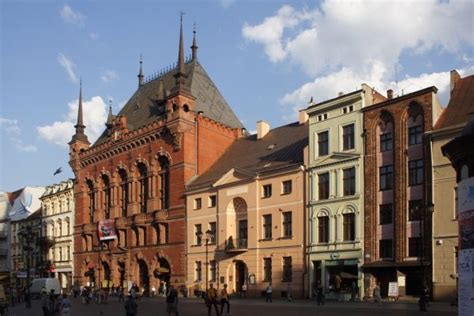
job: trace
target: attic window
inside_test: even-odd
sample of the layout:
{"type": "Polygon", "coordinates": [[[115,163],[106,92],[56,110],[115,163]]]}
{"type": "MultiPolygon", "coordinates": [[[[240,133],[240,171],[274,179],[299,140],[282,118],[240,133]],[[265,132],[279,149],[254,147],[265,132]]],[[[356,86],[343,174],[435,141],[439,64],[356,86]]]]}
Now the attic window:
{"type": "Polygon", "coordinates": [[[267,150],[271,150],[275,148],[276,144],[272,144],[268,146],[267,149],[267,150]]]}

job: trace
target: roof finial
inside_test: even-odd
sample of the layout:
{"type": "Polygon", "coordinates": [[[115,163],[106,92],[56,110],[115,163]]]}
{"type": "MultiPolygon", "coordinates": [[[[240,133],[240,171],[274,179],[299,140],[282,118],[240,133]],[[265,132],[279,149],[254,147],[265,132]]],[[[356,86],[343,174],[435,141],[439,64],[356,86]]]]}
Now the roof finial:
{"type": "Polygon", "coordinates": [[[109,109],[108,116],[106,124],[107,128],[111,128],[113,126],[113,122],[112,105],[112,98],[110,98],[109,101],[109,109]]]}
{"type": "Polygon", "coordinates": [[[139,73],[137,77],[138,77],[138,87],[142,86],[144,82],[144,77],[142,67],[142,54],[140,54],[140,62],[139,62],[140,64],[139,73]]]}
{"type": "Polygon", "coordinates": [[[184,84],[185,79],[187,76],[185,72],[184,48],[183,24],[183,18],[184,12],[180,12],[180,31],[179,48],[178,57],[177,68],[177,72],[174,76],[176,80],[176,84],[175,89],[180,90],[185,89],[184,84]]]}
{"type": "Polygon", "coordinates": [[[193,61],[197,59],[197,51],[198,47],[196,43],[196,23],[194,23],[193,32],[193,42],[191,47],[192,53],[192,59],[193,61]]]}

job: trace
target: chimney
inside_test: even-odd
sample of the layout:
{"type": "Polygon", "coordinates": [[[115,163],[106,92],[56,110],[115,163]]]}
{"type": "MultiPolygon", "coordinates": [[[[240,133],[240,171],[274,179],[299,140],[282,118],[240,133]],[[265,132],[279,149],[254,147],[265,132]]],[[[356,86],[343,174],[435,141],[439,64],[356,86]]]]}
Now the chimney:
{"type": "Polygon", "coordinates": [[[342,91],[338,93],[338,97],[342,96],[344,93],[342,91]]]}
{"type": "Polygon", "coordinates": [[[257,139],[261,139],[262,138],[268,133],[270,129],[270,126],[267,121],[261,120],[257,122],[257,139]]]}
{"type": "Polygon", "coordinates": [[[458,72],[454,69],[455,70],[451,70],[450,75],[450,91],[452,95],[455,86],[461,78],[458,72]]]}
{"type": "Polygon", "coordinates": [[[388,89],[387,92],[387,97],[388,99],[392,99],[393,97],[393,90],[392,89],[388,89]]]}
{"type": "Polygon", "coordinates": [[[304,110],[300,110],[299,113],[299,124],[302,125],[300,124],[305,124],[308,120],[308,115],[306,111],[304,110]]]}

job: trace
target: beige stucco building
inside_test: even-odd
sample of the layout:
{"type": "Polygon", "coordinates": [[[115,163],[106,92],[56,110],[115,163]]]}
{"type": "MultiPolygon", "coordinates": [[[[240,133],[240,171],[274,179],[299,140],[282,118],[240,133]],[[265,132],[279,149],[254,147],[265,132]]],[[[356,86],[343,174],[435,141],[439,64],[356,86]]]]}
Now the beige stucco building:
{"type": "Polygon", "coordinates": [[[457,283],[457,262],[456,258],[458,253],[458,227],[456,202],[456,173],[447,157],[442,154],[441,147],[456,137],[460,136],[465,125],[471,119],[474,112],[474,76],[461,78],[454,69],[451,73],[451,97],[448,105],[438,120],[431,134],[431,138],[433,169],[432,171],[434,204],[432,250],[433,248],[433,273],[432,277],[433,287],[433,296],[435,300],[454,300],[457,283]]]}
{"type": "Polygon", "coordinates": [[[247,294],[252,297],[259,296],[271,282],[275,296],[285,295],[290,285],[294,296],[302,296],[306,280],[304,254],[304,237],[305,183],[304,152],[308,142],[306,116],[302,112],[300,122],[272,129],[263,121],[257,122],[257,134],[239,139],[231,146],[210,170],[190,183],[187,187],[186,209],[187,245],[187,284],[192,293],[197,289],[205,290],[206,286],[206,278],[220,287],[227,282],[231,293],[240,292],[243,284],[247,282],[248,288],[247,294]],[[209,236],[208,255],[206,260],[206,231],[209,236]]]}

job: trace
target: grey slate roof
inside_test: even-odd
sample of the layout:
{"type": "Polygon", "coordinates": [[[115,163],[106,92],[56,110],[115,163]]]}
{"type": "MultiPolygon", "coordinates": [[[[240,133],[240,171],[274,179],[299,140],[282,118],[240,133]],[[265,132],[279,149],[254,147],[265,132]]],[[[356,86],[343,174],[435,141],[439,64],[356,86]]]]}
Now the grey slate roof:
{"type": "Polygon", "coordinates": [[[308,144],[308,137],[309,129],[308,124],[300,124],[296,122],[270,130],[262,139],[257,140],[257,135],[252,135],[235,141],[211,168],[188,184],[187,188],[190,190],[203,186],[212,184],[226,173],[233,168],[242,171],[256,175],[260,173],[268,172],[294,165],[302,165],[304,162],[304,149],[308,144]]]}
{"type": "MultiPolygon", "coordinates": [[[[195,112],[203,111],[203,115],[224,125],[234,128],[242,128],[244,127],[225,100],[200,63],[196,59],[185,64],[185,71],[187,75],[186,86],[190,89],[193,96],[196,97],[195,106],[195,112]]],[[[142,85],[134,94],[118,114],[126,116],[128,120],[128,129],[131,131],[144,126],[156,120],[165,118],[159,111],[157,101],[160,97],[160,90],[168,91],[168,94],[172,90],[175,84],[175,79],[173,75],[176,73],[176,68],[159,77],[142,85]],[[159,88],[161,78],[163,89],[159,88]]],[[[107,134],[105,131],[96,141],[95,145],[105,142],[107,139],[107,134]]]]}

